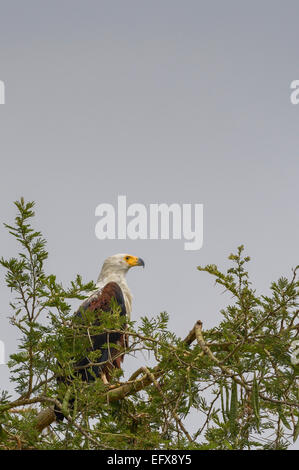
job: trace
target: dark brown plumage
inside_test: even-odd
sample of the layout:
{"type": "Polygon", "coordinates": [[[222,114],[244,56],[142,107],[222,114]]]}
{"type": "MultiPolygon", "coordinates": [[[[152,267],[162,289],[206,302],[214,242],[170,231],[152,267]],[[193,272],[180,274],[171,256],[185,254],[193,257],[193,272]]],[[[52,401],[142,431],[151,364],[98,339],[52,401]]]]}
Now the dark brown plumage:
{"type": "MultiPolygon", "coordinates": [[[[111,347],[103,348],[104,344],[114,343],[124,347],[127,343],[127,339],[125,334],[117,333],[102,333],[104,334],[93,335],[91,336],[92,346],[91,350],[101,350],[101,355],[97,362],[106,362],[101,366],[93,366],[92,369],[93,374],[91,374],[86,366],[89,362],[88,358],[84,358],[75,365],[79,368],[83,366],[85,369],[79,369],[82,379],[88,381],[94,381],[94,375],[97,377],[102,377],[104,383],[108,383],[110,379],[111,373],[114,367],[120,368],[123,361],[124,354],[120,355],[118,350],[111,347]]],[[[89,311],[94,312],[99,314],[98,318],[96,321],[95,325],[100,323],[100,313],[101,311],[108,312],[111,310],[111,302],[113,297],[121,308],[120,315],[126,315],[126,310],[124,298],[120,286],[115,282],[109,282],[104,288],[97,291],[89,298],[84,301],[75,315],[82,318],[84,316],[84,312],[89,311]]]]}
{"type": "MultiPolygon", "coordinates": [[[[75,369],[84,381],[91,382],[100,377],[106,385],[109,383],[113,369],[114,368],[120,369],[124,358],[124,354],[120,354],[119,350],[113,347],[109,347],[109,343],[116,344],[123,348],[128,345],[128,339],[126,334],[111,332],[113,333],[106,333],[90,335],[91,346],[88,350],[100,351],[101,355],[97,358],[97,363],[103,363],[100,365],[94,365],[87,367],[90,362],[87,356],[75,364],[75,369]]],[[[101,312],[109,312],[111,309],[111,302],[113,298],[121,308],[120,315],[126,315],[126,310],[124,298],[121,288],[116,282],[110,282],[100,289],[99,289],[81,304],[80,308],[75,313],[75,317],[84,318],[84,314],[88,311],[98,313],[94,326],[99,325],[101,320],[101,312]]],[[[56,421],[63,421],[64,417],[63,413],[55,407],[56,421]]],[[[71,380],[61,377],[57,378],[58,383],[67,383],[71,380]]],[[[74,400],[70,398],[69,405],[72,406],[74,400]]]]}

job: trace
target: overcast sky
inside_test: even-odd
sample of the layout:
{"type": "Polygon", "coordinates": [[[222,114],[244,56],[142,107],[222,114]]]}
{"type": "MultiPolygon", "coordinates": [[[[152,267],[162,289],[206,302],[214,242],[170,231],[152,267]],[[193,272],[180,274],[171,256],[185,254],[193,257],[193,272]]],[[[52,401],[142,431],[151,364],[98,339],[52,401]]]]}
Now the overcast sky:
{"type": "MultiPolygon", "coordinates": [[[[170,313],[170,328],[181,336],[185,336],[199,318],[207,329],[218,324],[221,318],[219,310],[230,301],[207,275],[196,270],[198,264],[216,263],[222,268],[227,267],[226,257],[243,242],[252,259],[250,269],[258,293],[268,293],[271,281],[288,274],[298,262],[298,189],[299,107],[290,103],[290,82],[299,78],[298,2],[269,0],[184,1],[170,0],[159,1],[39,0],[0,0],[0,78],[6,85],[6,105],[0,105],[0,139],[1,175],[0,222],[11,222],[15,214],[12,202],[21,196],[36,201],[36,225],[48,240],[49,258],[46,271],[55,273],[62,282],[68,282],[79,272],[85,280],[96,279],[104,259],[113,253],[126,252],[142,257],[146,264],[146,270],[134,269],[128,275],[128,282],[134,296],[132,317],[137,320],[143,315],[154,315],[165,310],[170,313]],[[101,203],[116,204],[118,195],[126,195],[128,204],[175,203],[204,204],[204,245],[200,251],[185,251],[183,240],[99,241],[95,235],[95,207],[101,203]]],[[[4,283],[4,272],[0,270],[0,340],[5,341],[7,358],[17,347],[16,333],[8,322],[10,294],[4,283]]],[[[0,226],[1,255],[10,256],[16,254],[16,244],[0,226]]],[[[0,365],[0,387],[11,389],[6,366],[0,365]]],[[[141,359],[126,359],[124,364],[126,375],[139,366],[141,359]]]]}

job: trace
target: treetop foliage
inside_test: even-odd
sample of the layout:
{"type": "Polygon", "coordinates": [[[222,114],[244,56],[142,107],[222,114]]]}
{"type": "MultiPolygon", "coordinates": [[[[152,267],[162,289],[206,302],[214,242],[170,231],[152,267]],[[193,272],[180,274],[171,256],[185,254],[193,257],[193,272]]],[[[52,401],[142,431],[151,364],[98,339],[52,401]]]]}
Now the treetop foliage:
{"type": "MultiPolygon", "coordinates": [[[[95,312],[87,312],[83,319],[74,316],[71,306],[71,299],[78,299],[78,304],[96,288],[93,282],[84,282],[78,274],[68,287],[64,287],[53,274],[45,274],[45,264],[48,254],[44,237],[32,227],[34,202],[25,202],[23,198],[15,203],[17,211],[14,225],[5,225],[20,247],[18,255],[12,258],[1,258],[0,262],[6,273],[5,280],[12,293],[10,323],[19,331],[20,341],[8,364],[16,396],[12,397],[3,389],[0,398],[0,449],[259,449],[284,449],[297,439],[299,432],[298,362],[294,345],[299,333],[298,316],[299,285],[296,268],[292,271],[290,279],[283,277],[271,283],[269,295],[257,295],[247,272],[248,256],[244,256],[244,246],[238,247],[237,253],[229,256],[232,265],[225,273],[213,264],[197,269],[213,276],[218,284],[231,294],[231,303],[221,310],[222,319],[219,325],[205,331],[200,320],[180,337],[168,330],[168,315],[165,311],[153,318],[142,317],[140,323],[130,322],[126,329],[117,304],[112,302],[110,313],[101,312],[101,324],[95,324],[95,312]],[[76,370],[78,360],[87,355],[91,366],[99,360],[99,353],[90,349],[89,335],[116,331],[126,332],[130,340],[125,354],[146,350],[155,360],[156,365],[150,368],[142,366],[125,382],[120,370],[114,371],[110,385],[104,385],[100,378],[88,384],[82,380],[76,370]],[[43,434],[39,424],[40,410],[52,410],[55,405],[66,417],[62,423],[53,423],[43,434]],[[64,381],[57,381],[57,377],[65,377],[64,381]]],[[[119,345],[107,344],[107,348],[114,346],[122,353],[119,345]]]]}

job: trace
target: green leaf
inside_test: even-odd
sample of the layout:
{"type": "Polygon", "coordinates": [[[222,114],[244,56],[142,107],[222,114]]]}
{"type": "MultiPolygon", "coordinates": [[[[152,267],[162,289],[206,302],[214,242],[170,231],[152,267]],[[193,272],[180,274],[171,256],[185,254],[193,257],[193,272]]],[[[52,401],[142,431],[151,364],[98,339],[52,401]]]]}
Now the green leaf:
{"type": "Polygon", "coordinates": [[[299,435],[299,417],[297,423],[295,426],[293,436],[293,442],[295,443],[299,435]]]}
{"type": "Polygon", "coordinates": [[[238,402],[237,389],[237,385],[235,381],[234,380],[232,381],[231,396],[230,406],[229,415],[230,432],[234,437],[237,433],[237,428],[238,424],[237,420],[238,410],[238,402]]]}
{"type": "Polygon", "coordinates": [[[284,411],[281,405],[278,408],[278,410],[279,416],[282,422],[286,428],[290,430],[292,429],[289,422],[288,421],[284,413],[284,411]]]}
{"type": "Polygon", "coordinates": [[[254,377],[253,381],[252,392],[251,396],[252,402],[252,406],[254,413],[256,423],[256,427],[259,433],[260,421],[260,412],[259,393],[259,386],[258,382],[256,378],[256,374],[254,372],[254,377]]]}
{"type": "Polygon", "coordinates": [[[71,393],[71,387],[68,387],[68,388],[65,394],[62,405],[62,411],[66,416],[68,413],[68,405],[71,393]]]}

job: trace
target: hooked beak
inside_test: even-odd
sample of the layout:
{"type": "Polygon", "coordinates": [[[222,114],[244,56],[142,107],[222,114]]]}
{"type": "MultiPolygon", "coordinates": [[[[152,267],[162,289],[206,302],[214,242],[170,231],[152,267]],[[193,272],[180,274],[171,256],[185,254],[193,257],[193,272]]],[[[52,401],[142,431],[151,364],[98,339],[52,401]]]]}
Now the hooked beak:
{"type": "Polygon", "coordinates": [[[137,265],[138,266],[142,266],[144,269],[145,265],[145,264],[142,258],[138,258],[137,265]]]}

